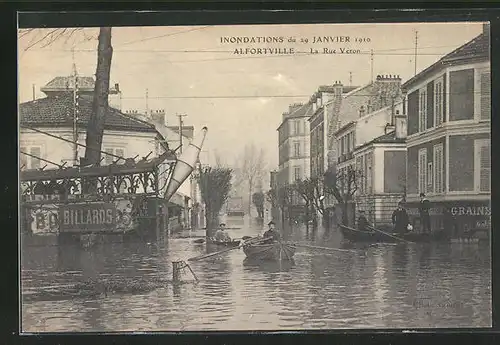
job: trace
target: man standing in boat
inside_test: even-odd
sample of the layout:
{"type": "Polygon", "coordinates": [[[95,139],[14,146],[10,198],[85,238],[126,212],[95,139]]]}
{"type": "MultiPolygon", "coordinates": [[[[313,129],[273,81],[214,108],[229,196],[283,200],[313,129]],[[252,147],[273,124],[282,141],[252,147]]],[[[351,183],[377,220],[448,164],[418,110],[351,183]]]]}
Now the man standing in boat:
{"type": "Polygon", "coordinates": [[[274,241],[279,241],[280,239],[280,234],[276,231],[275,227],[275,223],[272,221],[271,221],[268,223],[269,229],[264,233],[263,238],[266,239],[271,239],[274,241]]]}
{"type": "Polygon", "coordinates": [[[230,236],[229,236],[225,230],[225,223],[221,223],[219,228],[215,235],[215,239],[216,241],[225,242],[230,242],[231,240],[230,236]]]}
{"type": "Polygon", "coordinates": [[[363,231],[369,231],[369,227],[370,225],[363,210],[362,210],[358,213],[360,213],[357,223],[358,230],[363,231]]]}
{"type": "Polygon", "coordinates": [[[426,198],[424,193],[420,193],[420,202],[419,211],[420,215],[421,227],[423,233],[430,233],[431,229],[430,215],[429,213],[430,207],[430,203],[428,199],[426,198]]]}
{"type": "Polygon", "coordinates": [[[394,231],[397,233],[402,234],[406,233],[408,230],[409,218],[407,213],[403,206],[402,202],[399,202],[398,205],[397,209],[393,212],[392,217],[392,222],[394,227],[394,231]]]}

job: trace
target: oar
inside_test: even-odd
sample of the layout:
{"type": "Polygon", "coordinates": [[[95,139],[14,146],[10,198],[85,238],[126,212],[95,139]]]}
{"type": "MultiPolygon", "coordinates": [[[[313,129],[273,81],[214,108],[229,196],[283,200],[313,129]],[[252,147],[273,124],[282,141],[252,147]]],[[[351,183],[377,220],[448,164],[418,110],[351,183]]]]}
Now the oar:
{"type": "Polygon", "coordinates": [[[406,240],[390,234],[375,228],[370,226],[367,227],[373,230],[381,233],[385,235],[393,238],[400,241],[408,243],[413,243],[413,242],[406,240]]]}
{"type": "Polygon", "coordinates": [[[330,251],[334,251],[349,252],[353,253],[356,250],[351,250],[335,248],[324,247],[308,245],[295,243],[289,243],[296,246],[310,249],[314,249],[330,251]]]}
{"type": "MultiPolygon", "coordinates": [[[[241,248],[243,244],[240,244],[240,245],[223,250],[200,256],[192,258],[189,258],[188,261],[198,261],[207,258],[225,253],[230,251],[233,250],[241,248]]],[[[269,239],[263,239],[255,238],[254,240],[250,239],[251,240],[246,241],[246,243],[251,242],[256,244],[263,241],[267,241],[269,239]]]]}

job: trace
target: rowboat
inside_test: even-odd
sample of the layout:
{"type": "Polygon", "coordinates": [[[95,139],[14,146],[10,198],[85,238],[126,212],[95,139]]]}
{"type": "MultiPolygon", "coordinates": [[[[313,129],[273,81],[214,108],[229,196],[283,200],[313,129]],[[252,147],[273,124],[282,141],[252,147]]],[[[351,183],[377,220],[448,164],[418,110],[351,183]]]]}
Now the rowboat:
{"type": "Polygon", "coordinates": [[[414,233],[410,232],[402,234],[394,233],[385,233],[373,230],[374,231],[364,231],[341,225],[340,224],[341,233],[345,239],[351,242],[385,243],[396,243],[404,241],[421,243],[430,242],[435,242],[448,241],[445,231],[436,231],[428,234],[424,233],[414,233]]]}
{"type": "Polygon", "coordinates": [[[220,246],[232,247],[236,247],[240,245],[240,240],[238,240],[222,241],[213,239],[209,239],[207,242],[207,244],[215,245],[220,246]]]}
{"type": "Polygon", "coordinates": [[[279,242],[274,242],[270,243],[263,243],[255,244],[249,243],[243,245],[243,250],[247,258],[252,261],[292,261],[296,250],[296,246],[292,244],[285,243],[279,242]]]}

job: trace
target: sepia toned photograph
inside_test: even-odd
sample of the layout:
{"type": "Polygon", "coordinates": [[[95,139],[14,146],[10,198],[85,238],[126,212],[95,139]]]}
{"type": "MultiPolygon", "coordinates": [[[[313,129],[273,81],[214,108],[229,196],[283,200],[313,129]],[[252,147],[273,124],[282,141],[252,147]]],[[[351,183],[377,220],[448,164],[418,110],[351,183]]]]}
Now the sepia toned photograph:
{"type": "Polygon", "coordinates": [[[480,22],[166,26],[32,28],[18,28],[19,231],[21,333],[96,332],[256,331],[472,328],[492,327],[491,258],[491,88],[489,23],[480,22]]]}

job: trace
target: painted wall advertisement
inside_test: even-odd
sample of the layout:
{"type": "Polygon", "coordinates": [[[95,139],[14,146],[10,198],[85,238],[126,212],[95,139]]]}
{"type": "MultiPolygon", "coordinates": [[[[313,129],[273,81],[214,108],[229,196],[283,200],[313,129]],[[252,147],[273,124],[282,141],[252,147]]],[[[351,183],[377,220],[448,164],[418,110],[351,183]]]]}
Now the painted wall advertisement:
{"type": "Polygon", "coordinates": [[[133,218],[132,202],[126,199],[122,199],[109,203],[95,203],[55,204],[49,204],[41,205],[31,208],[30,212],[31,218],[31,229],[34,234],[55,234],[60,233],[97,232],[124,232],[134,229],[137,225],[137,220],[133,218]]]}

